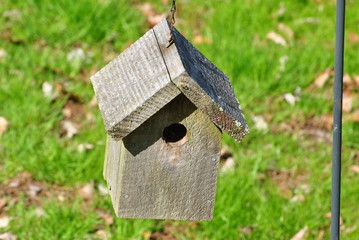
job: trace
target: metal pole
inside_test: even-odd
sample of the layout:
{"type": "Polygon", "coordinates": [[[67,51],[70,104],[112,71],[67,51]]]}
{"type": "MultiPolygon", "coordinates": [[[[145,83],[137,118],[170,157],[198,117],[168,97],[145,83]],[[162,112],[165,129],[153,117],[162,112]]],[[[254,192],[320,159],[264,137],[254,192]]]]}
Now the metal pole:
{"type": "Polygon", "coordinates": [[[333,144],[332,167],[332,194],[331,217],[331,240],[340,240],[340,196],[341,174],[341,158],[342,136],[342,108],[343,86],[343,70],[344,42],[345,20],[345,0],[337,0],[336,9],[336,34],[335,57],[335,68],[334,91],[333,133],[333,144]]]}

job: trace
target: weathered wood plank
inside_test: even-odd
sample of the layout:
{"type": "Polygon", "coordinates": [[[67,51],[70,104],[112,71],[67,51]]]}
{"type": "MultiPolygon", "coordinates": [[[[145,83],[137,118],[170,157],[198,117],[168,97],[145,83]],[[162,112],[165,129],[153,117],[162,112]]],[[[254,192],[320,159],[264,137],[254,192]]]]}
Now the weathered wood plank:
{"type": "Polygon", "coordinates": [[[180,95],[172,101],[135,130],[120,141],[116,142],[112,138],[108,138],[109,144],[107,158],[107,180],[109,184],[117,184],[117,189],[111,188],[111,196],[117,216],[127,218],[183,219],[188,220],[211,220],[213,215],[213,209],[215,197],[217,174],[221,144],[221,132],[202,111],[196,108],[184,95],[180,95]],[[187,129],[187,136],[178,143],[166,143],[162,136],[164,128],[174,123],[182,123],[187,129]]]}
{"type": "Polygon", "coordinates": [[[167,48],[169,34],[169,23],[164,19],[162,22],[154,27],[154,32],[163,56],[172,81],[197,107],[206,113],[215,124],[238,141],[242,140],[249,131],[247,124],[243,115],[238,101],[236,98],[228,77],[206,58],[174,28],[173,34],[175,42],[171,47],[167,48]]]}
{"type": "Polygon", "coordinates": [[[119,56],[93,76],[91,79],[104,121],[107,132],[117,140],[122,138],[136,128],[180,93],[180,92],[171,82],[163,59],[152,29],[132,45],[119,56]]]}

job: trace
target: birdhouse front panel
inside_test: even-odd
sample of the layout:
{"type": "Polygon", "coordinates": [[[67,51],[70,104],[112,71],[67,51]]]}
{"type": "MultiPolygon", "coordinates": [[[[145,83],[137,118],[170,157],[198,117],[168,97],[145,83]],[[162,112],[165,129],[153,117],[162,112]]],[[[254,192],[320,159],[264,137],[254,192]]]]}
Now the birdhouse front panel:
{"type": "Polygon", "coordinates": [[[116,213],[119,217],[132,218],[177,219],[196,220],[212,220],[217,174],[221,145],[221,132],[212,122],[205,113],[200,110],[182,94],[181,94],[163,108],[135,130],[119,141],[109,138],[106,163],[105,172],[105,177],[109,185],[111,195],[116,213]]]}

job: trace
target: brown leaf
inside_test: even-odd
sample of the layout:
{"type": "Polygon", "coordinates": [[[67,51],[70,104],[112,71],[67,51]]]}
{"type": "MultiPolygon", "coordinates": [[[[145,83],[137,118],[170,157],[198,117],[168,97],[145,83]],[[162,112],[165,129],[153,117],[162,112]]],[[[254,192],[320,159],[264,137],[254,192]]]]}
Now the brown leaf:
{"type": "Polygon", "coordinates": [[[319,74],[314,81],[314,83],[317,87],[322,88],[329,79],[331,75],[331,73],[330,69],[326,69],[326,70],[319,74]]]}
{"type": "Polygon", "coordinates": [[[287,46],[287,43],[285,39],[279,34],[273,31],[271,32],[270,32],[266,35],[267,39],[271,40],[275,43],[283,46],[287,46]]]}
{"type": "Polygon", "coordinates": [[[349,32],[349,42],[354,44],[358,44],[359,42],[359,35],[353,32],[349,32]]]}
{"type": "Polygon", "coordinates": [[[98,106],[98,102],[96,96],[94,95],[89,103],[89,106],[92,107],[97,107],[98,106]]]}
{"type": "Polygon", "coordinates": [[[107,195],[108,194],[108,190],[107,187],[102,184],[98,184],[97,187],[97,189],[100,195],[107,195]]]}
{"type": "Polygon", "coordinates": [[[283,23],[279,23],[277,27],[279,31],[283,33],[287,38],[288,40],[292,40],[294,36],[294,33],[292,29],[288,26],[283,23]]]}
{"type": "Polygon", "coordinates": [[[230,157],[226,159],[221,168],[221,172],[227,172],[233,170],[233,169],[235,165],[235,163],[232,157],[230,157]]]}
{"type": "Polygon", "coordinates": [[[4,117],[0,116],[0,137],[7,131],[9,124],[9,123],[4,117]]]}
{"type": "Polygon", "coordinates": [[[84,199],[92,199],[92,198],[94,194],[94,185],[91,181],[91,183],[88,183],[82,186],[78,191],[79,196],[84,199]]]}
{"type": "Polygon", "coordinates": [[[262,131],[268,130],[268,124],[263,116],[253,116],[253,118],[252,118],[255,124],[254,128],[260,130],[264,130],[262,131]]]}
{"type": "Polygon", "coordinates": [[[141,12],[147,19],[148,24],[149,22],[150,27],[154,27],[157,24],[164,18],[166,17],[166,14],[159,14],[155,12],[151,4],[151,3],[146,2],[138,6],[138,8],[141,12]]]}
{"type": "Polygon", "coordinates": [[[34,184],[30,184],[29,187],[28,193],[30,197],[36,197],[42,190],[43,189],[39,186],[34,184]]]}
{"type": "Polygon", "coordinates": [[[349,86],[350,85],[352,84],[352,80],[349,74],[344,74],[343,78],[343,82],[344,84],[349,86]]]}
{"type": "Polygon", "coordinates": [[[5,233],[1,233],[0,236],[0,240],[16,240],[17,238],[17,236],[7,232],[5,233]]]}
{"type": "Polygon", "coordinates": [[[355,173],[359,173],[359,165],[352,165],[351,167],[350,165],[350,170],[355,173]]]}
{"type": "Polygon", "coordinates": [[[7,205],[7,201],[5,199],[1,199],[0,202],[0,214],[1,212],[7,205]]]}
{"type": "Polygon", "coordinates": [[[320,230],[319,234],[318,235],[316,240],[322,240],[324,236],[325,232],[324,230],[320,230]]]}
{"type": "Polygon", "coordinates": [[[306,225],[305,227],[301,229],[298,233],[291,238],[291,240],[303,240],[306,238],[304,238],[306,233],[308,229],[308,228],[306,225]]]}
{"type": "Polygon", "coordinates": [[[283,94],[284,101],[285,100],[289,105],[294,106],[295,104],[299,99],[299,98],[290,93],[287,93],[283,94]]]}
{"type": "Polygon", "coordinates": [[[4,61],[7,55],[6,51],[4,49],[0,49],[0,61],[4,61]]]}
{"type": "Polygon", "coordinates": [[[66,120],[72,120],[76,122],[81,122],[82,119],[84,115],[85,110],[84,109],[83,104],[81,104],[79,99],[77,96],[73,95],[72,94],[65,104],[63,109],[62,112],[64,115],[66,120]]]}
{"type": "Polygon", "coordinates": [[[107,232],[107,231],[100,229],[99,231],[98,229],[95,233],[95,234],[98,238],[98,239],[102,240],[106,240],[110,239],[110,233],[107,232]]]}
{"type": "Polygon", "coordinates": [[[149,16],[147,19],[148,22],[151,28],[158,24],[160,22],[161,22],[162,19],[166,18],[166,14],[155,14],[157,15],[149,16]]]}
{"type": "Polygon", "coordinates": [[[112,215],[106,213],[102,213],[104,214],[101,214],[100,219],[104,221],[107,225],[112,226],[114,222],[114,219],[112,215]]]}
{"type": "Polygon", "coordinates": [[[354,113],[352,113],[345,117],[345,120],[350,120],[355,122],[359,122],[359,110],[355,111],[354,113]]]}
{"type": "Polygon", "coordinates": [[[197,35],[193,38],[192,42],[196,44],[201,44],[205,43],[206,44],[210,44],[208,45],[212,44],[212,40],[208,38],[201,35],[197,35]]]}
{"type": "Polygon", "coordinates": [[[11,217],[5,216],[1,217],[0,218],[0,228],[6,228],[9,224],[11,219],[9,218],[11,217]]]}
{"type": "MultiPolygon", "coordinates": [[[[329,212],[325,214],[325,218],[330,219],[331,219],[331,212],[329,212]]],[[[340,218],[340,222],[339,220],[341,226],[343,224],[343,220],[341,216],[340,218]]]]}
{"type": "Polygon", "coordinates": [[[249,236],[252,234],[253,228],[254,227],[248,226],[242,226],[244,227],[240,227],[238,228],[239,232],[243,233],[244,235],[249,236]]]}
{"type": "Polygon", "coordinates": [[[351,112],[352,108],[353,95],[352,94],[348,92],[344,92],[343,97],[343,101],[342,105],[343,103],[342,109],[343,107],[343,112],[347,113],[351,112]]]}
{"type": "Polygon", "coordinates": [[[66,134],[66,138],[69,139],[73,137],[74,135],[78,134],[78,125],[73,122],[69,120],[63,120],[65,121],[61,121],[61,125],[62,129],[61,130],[61,134],[66,134]]]}
{"type": "Polygon", "coordinates": [[[45,212],[43,208],[39,207],[38,206],[35,210],[35,214],[37,217],[41,217],[45,216],[46,213],[45,212]]]}
{"type": "Polygon", "coordinates": [[[353,79],[356,86],[359,87],[359,75],[355,75],[354,77],[353,75],[353,79]]]}

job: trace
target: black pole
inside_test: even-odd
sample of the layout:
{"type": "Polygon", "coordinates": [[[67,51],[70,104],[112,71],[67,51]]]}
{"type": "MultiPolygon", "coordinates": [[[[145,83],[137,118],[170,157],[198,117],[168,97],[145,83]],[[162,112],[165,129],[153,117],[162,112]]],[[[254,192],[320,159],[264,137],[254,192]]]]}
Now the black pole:
{"type": "Polygon", "coordinates": [[[332,167],[332,194],[331,217],[331,240],[340,240],[340,196],[341,174],[341,158],[342,136],[342,108],[343,86],[344,41],[345,21],[345,0],[337,0],[336,9],[336,34],[335,57],[335,64],[334,95],[333,128],[333,144],[332,167]]]}

